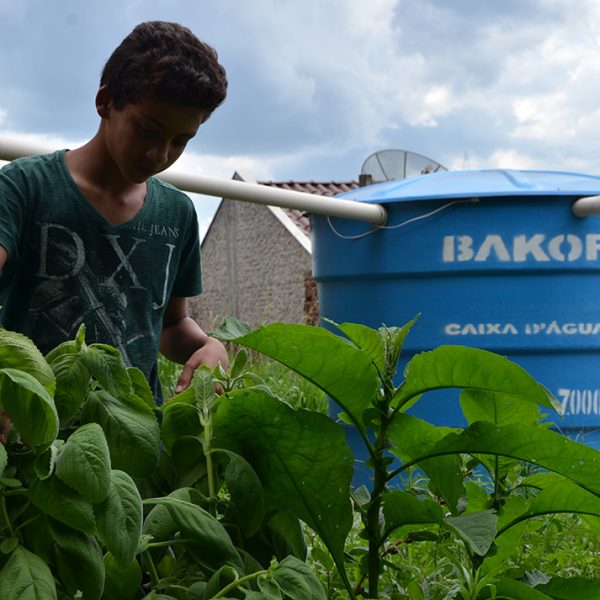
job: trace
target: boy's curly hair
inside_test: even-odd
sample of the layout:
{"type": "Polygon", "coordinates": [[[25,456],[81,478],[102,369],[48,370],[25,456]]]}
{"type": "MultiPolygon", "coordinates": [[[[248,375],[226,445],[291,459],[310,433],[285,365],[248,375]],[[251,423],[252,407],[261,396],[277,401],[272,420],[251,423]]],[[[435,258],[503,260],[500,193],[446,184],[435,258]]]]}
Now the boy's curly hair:
{"type": "Polygon", "coordinates": [[[227,89],[227,80],[225,70],[219,62],[217,52],[209,45],[201,41],[187,28],[177,23],[158,21],[147,21],[136,26],[114,51],[102,70],[100,85],[107,87],[113,105],[118,111],[128,104],[137,102],[143,95],[150,93],[161,99],[183,105],[201,108],[210,114],[225,100],[227,89]]]}

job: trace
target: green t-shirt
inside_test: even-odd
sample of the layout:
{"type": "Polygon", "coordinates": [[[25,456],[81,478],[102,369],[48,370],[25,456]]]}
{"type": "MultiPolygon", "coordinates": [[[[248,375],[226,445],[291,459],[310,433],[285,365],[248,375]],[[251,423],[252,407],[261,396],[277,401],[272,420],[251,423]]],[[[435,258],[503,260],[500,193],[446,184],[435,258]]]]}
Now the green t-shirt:
{"type": "Polygon", "coordinates": [[[86,343],[103,342],[118,348],[127,364],[140,368],[149,380],[158,399],[160,395],[156,365],[163,315],[170,298],[198,295],[202,290],[197,216],[191,200],[177,189],[154,178],[148,179],[146,199],[141,209],[129,222],[111,225],[83,196],[66,167],[64,150],[52,154],[19,159],[0,169],[0,244],[7,250],[9,258],[0,279],[0,322],[8,329],[22,332],[31,338],[44,354],[65,340],[73,339],[81,323],[86,323],[86,343]]]}

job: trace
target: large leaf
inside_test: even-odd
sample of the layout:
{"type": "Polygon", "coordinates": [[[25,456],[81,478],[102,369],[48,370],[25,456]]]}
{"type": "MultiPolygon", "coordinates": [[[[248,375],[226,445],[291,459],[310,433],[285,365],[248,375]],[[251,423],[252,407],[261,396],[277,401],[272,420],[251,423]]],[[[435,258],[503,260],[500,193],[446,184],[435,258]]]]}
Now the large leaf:
{"type": "MultiPolygon", "coordinates": [[[[497,578],[485,588],[478,597],[482,599],[499,600],[553,600],[551,596],[547,595],[535,588],[515,580],[507,578],[497,578]]],[[[575,600],[576,596],[570,600],[575,600]]]]}
{"type": "Polygon", "coordinates": [[[83,361],[78,353],[70,352],[55,355],[55,356],[50,364],[56,378],[56,390],[54,398],[61,422],[65,423],[74,415],[86,399],[91,376],[83,361]]]}
{"type": "Polygon", "coordinates": [[[163,505],[167,508],[170,516],[180,532],[183,538],[191,541],[187,546],[191,554],[201,563],[217,569],[224,564],[229,564],[242,570],[243,566],[242,560],[223,525],[214,517],[199,506],[172,496],[171,497],[150,499],[143,503],[163,505]]]}
{"type": "Polygon", "coordinates": [[[557,410],[558,403],[549,391],[541,385],[520,366],[504,357],[495,353],[479,349],[461,346],[441,346],[431,351],[418,354],[407,364],[404,374],[405,378],[397,397],[400,404],[428,391],[443,388],[461,388],[475,390],[482,390],[520,397],[525,401],[557,410]]]}
{"type": "MultiPolygon", "coordinates": [[[[183,436],[199,437],[202,431],[198,411],[195,405],[173,399],[162,407],[163,417],[161,425],[161,437],[166,449],[167,453],[170,453],[175,443],[183,436]]],[[[191,399],[189,393],[186,397],[191,399]]]]}
{"type": "Polygon", "coordinates": [[[128,565],[134,560],[142,530],[142,500],[134,482],[128,474],[114,469],[111,473],[110,491],[106,499],[94,507],[99,538],[106,546],[118,562],[123,565],[128,565]]]}
{"type": "Polygon", "coordinates": [[[110,472],[111,468],[109,452],[105,436],[101,427],[95,423],[89,423],[78,428],[68,439],[58,455],[56,462],[56,474],[64,482],[77,491],[86,499],[93,503],[101,502],[108,495],[110,487],[110,472]]]}
{"type": "Polygon", "coordinates": [[[112,467],[126,472],[133,477],[143,478],[151,474],[158,464],[160,451],[160,432],[158,422],[152,411],[140,400],[133,396],[130,402],[117,398],[105,391],[99,391],[90,393],[81,417],[82,422],[96,422],[103,428],[108,444],[112,467]]]}
{"type": "Polygon", "coordinates": [[[127,372],[131,382],[133,393],[151,409],[154,410],[156,405],[153,394],[148,381],[141,370],[135,367],[128,367],[127,372]]]}
{"type": "Polygon", "coordinates": [[[51,394],[55,391],[55,380],[53,372],[43,355],[35,345],[32,340],[22,334],[4,329],[0,329],[0,369],[9,368],[25,371],[39,381],[46,390],[51,394]]]}
{"type": "Polygon", "coordinates": [[[51,522],[51,531],[56,544],[56,561],[59,577],[64,587],[70,594],[75,595],[78,590],[82,591],[84,600],[100,600],[103,592],[105,575],[103,559],[101,550],[95,538],[84,533],[55,522],[51,522]]]}
{"type": "Polygon", "coordinates": [[[250,389],[238,392],[231,398],[220,403],[214,418],[215,445],[225,447],[242,456],[252,465],[264,487],[266,504],[291,512],[305,522],[321,537],[339,566],[343,564],[344,541],[352,525],[352,512],[349,500],[350,481],[353,473],[351,452],[345,444],[343,430],[324,415],[304,410],[295,410],[260,390],[250,389]]]}
{"type": "Polygon", "coordinates": [[[481,512],[464,514],[446,519],[447,525],[454,529],[465,542],[469,545],[473,552],[481,556],[485,556],[492,544],[496,535],[497,527],[497,517],[494,511],[488,510],[481,512]]]}
{"type": "MultiPolygon", "coordinates": [[[[463,453],[472,454],[489,454],[510,457],[535,464],[565,476],[596,495],[600,495],[600,482],[598,478],[598,470],[600,466],[600,451],[573,441],[555,432],[537,427],[515,424],[500,426],[486,422],[476,422],[459,434],[450,434],[431,447],[424,446],[420,456],[413,457],[413,462],[420,462],[427,458],[449,454],[463,453]]],[[[405,418],[405,414],[396,417],[405,418]]]]}
{"type": "Polygon", "coordinates": [[[59,424],[58,416],[53,399],[45,387],[32,375],[24,371],[10,368],[0,369],[0,409],[3,408],[26,443],[33,446],[50,444],[55,438],[58,432],[59,424]]]}
{"type": "MultiPolygon", "coordinates": [[[[456,430],[446,427],[438,427],[411,415],[398,413],[394,418],[388,431],[388,437],[393,443],[390,451],[406,462],[423,454],[424,449],[432,447],[445,436],[456,430]]],[[[427,474],[437,494],[445,498],[452,513],[457,515],[459,499],[465,494],[463,482],[464,478],[461,468],[461,462],[458,456],[440,456],[419,462],[419,468],[427,474]]]]}
{"type": "Polygon", "coordinates": [[[537,405],[518,397],[486,391],[466,389],[461,392],[460,399],[461,409],[469,424],[479,421],[488,421],[500,425],[506,425],[512,423],[518,423],[526,425],[536,425],[540,420],[541,415],[537,405]]]}
{"type": "Polygon", "coordinates": [[[385,524],[384,537],[388,536],[393,530],[405,525],[418,525],[435,524],[451,530],[466,542],[473,552],[482,556],[486,554],[494,540],[496,532],[496,516],[490,511],[485,511],[446,518],[442,508],[439,504],[429,499],[420,499],[409,493],[397,490],[383,495],[383,512],[385,524]]]}
{"type": "Polygon", "coordinates": [[[54,475],[44,480],[36,479],[29,489],[29,497],[32,503],[46,514],[67,525],[92,535],[96,533],[96,525],[92,505],[54,475]]]}
{"type": "Polygon", "coordinates": [[[0,599],[5,600],[56,600],[57,595],[53,576],[47,564],[34,554],[19,545],[12,553],[5,565],[0,571],[0,599]]]}
{"type": "Polygon", "coordinates": [[[240,526],[245,536],[249,537],[256,533],[263,521],[265,514],[264,494],[261,482],[251,465],[241,456],[230,451],[216,449],[212,452],[225,453],[228,459],[227,466],[224,473],[224,477],[231,500],[239,521],[240,526]]]}
{"type": "Polygon", "coordinates": [[[569,512],[596,516],[600,516],[600,497],[584,489],[575,483],[559,475],[552,473],[544,473],[529,477],[523,480],[522,485],[541,489],[531,500],[528,504],[527,509],[518,515],[514,515],[510,521],[503,523],[499,534],[520,522],[526,519],[542,515],[569,512]]]}
{"type": "Polygon", "coordinates": [[[88,346],[82,349],[81,356],[84,363],[93,378],[97,380],[104,389],[116,397],[127,398],[130,394],[132,390],[132,384],[125,364],[119,351],[110,345],[97,343],[88,346]]]}
{"type": "Polygon", "coordinates": [[[0,443],[0,476],[1,478],[3,474],[6,467],[8,463],[8,456],[5,448],[3,444],[0,443]]]}
{"type": "Polygon", "coordinates": [[[545,593],[554,600],[572,600],[576,599],[580,600],[589,599],[600,598],[600,580],[596,579],[592,580],[581,577],[566,578],[560,577],[553,577],[548,583],[536,586],[536,590],[545,593]]]}
{"type": "Polygon", "coordinates": [[[109,552],[104,556],[105,582],[103,600],[133,600],[139,597],[139,592],[141,588],[143,575],[138,561],[134,561],[127,565],[122,564],[109,552]]]}
{"type": "Polygon", "coordinates": [[[272,571],[272,577],[290,600],[326,600],[327,596],[321,584],[306,563],[294,557],[290,556],[281,561],[272,571]]]}
{"type": "MultiPolygon", "coordinates": [[[[541,420],[541,413],[538,406],[519,397],[507,395],[486,391],[466,389],[461,392],[460,399],[461,408],[469,424],[479,421],[488,421],[500,425],[506,425],[512,423],[535,426],[541,420]]],[[[490,472],[494,474],[496,478],[500,478],[510,470],[518,461],[505,457],[478,456],[478,458],[490,472]]]]}
{"type": "Polygon", "coordinates": [[[328,320],[328,322],[335,326],[343,333],[359,348],[367,355],[379,371],[383,373],[386,366],[386,346],[382,333],[362,324],[352,323],[346,323],[338,324],[328,320]]]}
{"type": "Polygon", "coordinates": [[[378,373],[369,355],[344,339],[322,328],[302,325],[274,323],[261,328],[241,337],[234,337],[231,341],[256,350],[273,358],[289,367],[319,387],[339,404],[357,426],[363,430],[362,414],[370,405],[380,385],[378,373]]]}

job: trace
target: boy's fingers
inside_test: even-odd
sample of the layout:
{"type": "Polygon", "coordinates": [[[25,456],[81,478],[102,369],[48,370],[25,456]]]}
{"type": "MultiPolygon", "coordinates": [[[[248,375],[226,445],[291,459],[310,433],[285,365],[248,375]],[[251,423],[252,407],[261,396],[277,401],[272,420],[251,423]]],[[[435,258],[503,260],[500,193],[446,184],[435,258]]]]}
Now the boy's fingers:
{"type": "Polygon", "coordinates": [[[180,376],[175,389],[175,393],[180,393],[188,387],[191,381],[193,375],[194,369],[192,365],[186,364],[183,369],[180,376]]]}

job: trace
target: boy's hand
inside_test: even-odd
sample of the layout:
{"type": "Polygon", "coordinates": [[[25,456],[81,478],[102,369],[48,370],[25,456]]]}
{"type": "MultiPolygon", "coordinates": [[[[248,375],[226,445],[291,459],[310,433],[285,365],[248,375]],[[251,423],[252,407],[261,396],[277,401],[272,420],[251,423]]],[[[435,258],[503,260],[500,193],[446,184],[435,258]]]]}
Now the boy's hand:
{"type": "Polygon", "coordinates": [[[208,337],[205,344],[191,355],[185,364],[176,386],[175,393],[180,393],[189,386],[196,368],[201,365],[205,365],[213,369],[219,362],[224,370],[228,368],[228,357],[226,349],[221,342],[214,338],[208,337]]]}

